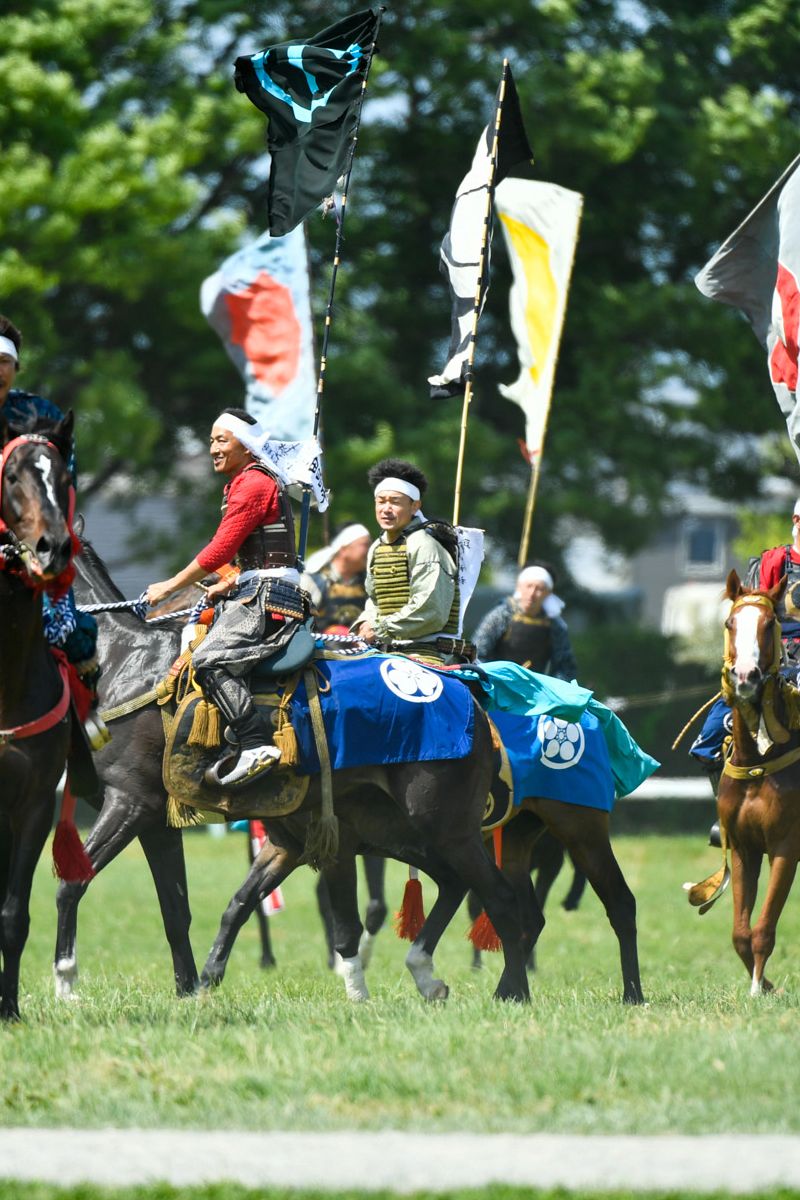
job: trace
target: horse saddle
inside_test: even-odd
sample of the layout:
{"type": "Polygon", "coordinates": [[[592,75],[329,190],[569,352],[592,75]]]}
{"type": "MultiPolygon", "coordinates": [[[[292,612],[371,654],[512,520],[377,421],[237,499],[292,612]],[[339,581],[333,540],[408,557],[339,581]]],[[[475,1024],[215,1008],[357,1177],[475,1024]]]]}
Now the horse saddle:
{"type": "MultiPolygon", "coordinates": [[[[168,795],[170,824],[184,825],[203,822],[193,810],[221,813],[227,820],[242,817],[283,817],[295,811],[304,799],[310,783],[309,776],[297,774],[293,769],[282,768],[266,775],[245,790],[220,788],[206,784],[204,778],[206,770],[219,760],[222,750],[220,735],[203,736],[208,724],[208,709],[204,696],[192,690],[180,702],[167,732],[162,771],[163,783],[168,795]]],[[[254,700],[269,726],[279,698],[275,695],[263,693],[254,688],[254,700]]]]}
{"type": "Polygon", "coordinates": [[[504,825],[511,819],[514,811],[514,793],[512,771],[508,753],[496,728],[492,723],[492,732],[495,745],[492,781],[482,822],[482,833],[487,834],[504,825]]]}
{"type": "Polygon", "coordinates": [[[292,674],[306,665],[313,658],[316,648],[316,635],[313,629],[313,620],[309,618],[297,626],[288,642],[282,646],[271,656],[261,661],[254,670],[251,679],[251,687],[254,692],[258,690],[259,682],[268,681],[277,676],[292,674]]]}

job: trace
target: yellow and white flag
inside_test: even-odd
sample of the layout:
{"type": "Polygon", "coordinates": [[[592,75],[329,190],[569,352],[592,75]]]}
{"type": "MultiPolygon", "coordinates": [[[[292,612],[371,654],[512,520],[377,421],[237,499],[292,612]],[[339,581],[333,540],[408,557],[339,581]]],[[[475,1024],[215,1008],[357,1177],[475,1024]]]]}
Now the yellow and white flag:
{"type": "Polygon", "coordinates": [[[543,443],[583,201],[582,195],[551,183],[507,177],[496,188],[495,202],[512,266],[513,280],[510,296],[511,325],[518,344],[520,375],[512,385],[500,385],[501,394],[519,405],[525,413],[527,450],[532,464],[537,463],[543,443]]]}

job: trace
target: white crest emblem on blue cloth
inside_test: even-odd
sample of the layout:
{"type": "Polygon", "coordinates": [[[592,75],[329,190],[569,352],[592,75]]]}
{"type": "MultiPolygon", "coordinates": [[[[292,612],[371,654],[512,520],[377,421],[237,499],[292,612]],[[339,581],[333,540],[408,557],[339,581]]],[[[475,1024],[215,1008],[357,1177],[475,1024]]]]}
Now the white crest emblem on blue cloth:
{"type": "Polygon", "coordinates": [[[541,764],[554,769],[564,769],[576,765],[583,755],[585,748],[585,737],[582,725],[546,715],[540,718],[537,731],[538,737],[541,744],[541,764]]]}
{"type": "Polygon", "coordinates": [[[443,690],[443,682],[440,676],[411,661],[392,658],[387,658],[381,663],[380,672],[382,679],[391,692],[400,699],[417,703],[431,703],[439,697],[443,690]]]}

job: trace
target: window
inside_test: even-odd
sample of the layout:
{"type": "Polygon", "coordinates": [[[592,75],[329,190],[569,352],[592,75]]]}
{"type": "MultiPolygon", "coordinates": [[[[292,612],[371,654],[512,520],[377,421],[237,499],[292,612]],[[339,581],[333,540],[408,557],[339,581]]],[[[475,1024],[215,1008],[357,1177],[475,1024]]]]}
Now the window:
{"type": "Polygon", "coordinates": [[[704,518],[695,518],[686,522],[683,532],[682,564],[687,576],[691,578],[705,577],[721,574],[724,568],[725,538],[722,524],[719,520],[704,518]]]}

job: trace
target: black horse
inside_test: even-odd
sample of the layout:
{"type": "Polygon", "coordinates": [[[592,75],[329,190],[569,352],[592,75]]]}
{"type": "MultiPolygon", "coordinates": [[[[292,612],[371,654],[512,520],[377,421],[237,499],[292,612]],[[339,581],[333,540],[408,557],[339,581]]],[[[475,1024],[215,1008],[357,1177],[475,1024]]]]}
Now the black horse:
{"type": "MultiPolygon", "coordinates": [[[[372,851],[420,867],[440,885],[439,897],[408,957],[423,995],[447,992],[433,977],[432,952],[470,886],[479,894],[504,943],[505,967],[496,991],[498,998],[524,1000],[529,996],[524,964],[529,941],[513,889],[485,854],[480,829],[492,771],[493,752],[488,722],[476,702],[473,747],[468,756],[458,760],[359,768],[334,772],[334,795],[340,833],[338,859],[322,868],[333,908],[335,948],[342,958],[348,994],[358,999],[364,988],[358,945],[363,930],[357,906],[355,854],[372,851]]],[[[166,827],[167,799],[160,772],[164,738],[160,711],[151,704],[114,722],[112,743],[99,754],[97,766],[105,786],[104,806],[84,845],[96,870],[100,870],[136,835],[142,841],[155,878],[173,956],[179,993],[194,990],[196,976],[188,940],[189,916],[180,832],[166,827]]],[[[103,668],[102,709],[136,697],[163,677],[177,652],[177,632],[153,630],[132,617],[112,613],[102,617],[100,655],[103,668]]],[[[280,819],[260,816],[269,835],[270,870],[262,895],[284,881],[303,860],[308,828],[320,807],[320,784],[314,779],[298,812],[280,819]]],[[[85,885],[61,885],[58,894],[59,915],[55,970],[58,993],[68,995],[74,983],[77,906],[85,885]]],[[[100,561],[87,544],[79,561],[76,591],[83,602],[121,598],[100,561]]],[[[215,950],[204,972],[204,982],[215,982],[215,950]]]]}
{"type": "Polygon", "coordinates": [[[29,901],[34,871],[53,823],[57,783],[64,769],[71,738],[68,684],[48,647],[43,630],[43,590],[70,568],[72,541],[69,525],[71,480],[66,464],[71,444],[72,414],[45,431],[18,436],[0,420],[2,455],[0,558],[0,903],[0,1019],[19,1020],[18,990],[21,958],[29,930],[29,901]]]}

